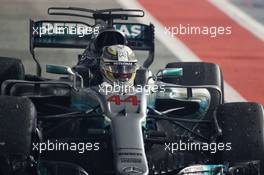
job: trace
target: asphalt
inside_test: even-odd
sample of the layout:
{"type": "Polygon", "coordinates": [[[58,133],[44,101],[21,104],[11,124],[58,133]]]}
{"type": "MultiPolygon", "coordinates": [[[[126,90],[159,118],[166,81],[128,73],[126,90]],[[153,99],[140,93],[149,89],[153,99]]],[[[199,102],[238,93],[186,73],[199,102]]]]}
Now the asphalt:
{"type": "Polygon", "coordinates": [[[262,0],[230,0],[234,5],[238,7],[250,16],[259,22],[263,24],[264,24],[264,1],[262,0]]]}

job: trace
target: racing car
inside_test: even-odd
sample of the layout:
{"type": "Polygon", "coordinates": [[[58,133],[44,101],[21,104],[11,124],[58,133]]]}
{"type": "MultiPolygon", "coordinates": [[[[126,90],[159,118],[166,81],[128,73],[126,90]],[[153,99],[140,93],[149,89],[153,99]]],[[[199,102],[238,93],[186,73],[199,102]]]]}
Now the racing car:
{"type": "Polygon", "coordinates": [[[73,7],[52,7],[47,10],[50,15],[73,16],[91,20],[94,22],[46,20],[34,21],[30,19],[30,51],[36,64],[37,70],[35,75],[26,75],[21,59],[0,57],[0,83],[1,87],[0,106],[0,175],[109,175],[113,174],[124,175],[149,175],[153,174],[178,175],[264,175],[264,114],[262,105],[254,102],[240,102],[226,103],[224,99],[224,87],[222,71],[217,64],[202,62],[178,62],[168,63],[166,67],[153,74],[149,69],[154,59],[155,46],[154,41],[154,26],[150,24],[132,23],[124,22],[131,18],[137,18],[144,17],[144,11],[136,9],[111,9],[95,10],[73,7]],[[72,67],[61,65],[47,64],[46,73],[61,75],[56,79],[42,77],[42,68],[35,54],[35,48],[66,48],[84,49],[85,51],[78,56],[77,65],[72,67]],[[99,75],[103,74],[103,68],[83,66],[83,62],[88,59],[88,64],[101,63],[104,55],[114,54],[117,59],[116,64],[108,63],[104,65],[107,71],[112,71],[112,77],[127,79],[128,73],[121,76],[114,73],[120,70],[133,70],[133,83],[128,86],[132,91],[126,91],[128,87],[115,91],[115,86],[124,87],[124,81],[120,84],[112,84],[101,79],[99,75]],[[143,64],[133,69],[134,62],[125,65],[126,56],[136,50],[149,53],[143,64]]]}

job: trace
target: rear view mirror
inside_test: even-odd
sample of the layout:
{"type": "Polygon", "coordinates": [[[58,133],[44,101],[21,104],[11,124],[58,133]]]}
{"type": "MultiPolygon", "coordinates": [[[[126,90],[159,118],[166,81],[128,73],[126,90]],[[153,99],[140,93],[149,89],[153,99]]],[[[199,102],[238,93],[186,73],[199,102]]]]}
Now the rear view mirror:
{"type": "Polygon", "coordinates": [[[168,68],[160,70],[157,74],[157,77],[161,78],[166,77],[179,77],[183,75],[183,68],[168,68]]]}
{"type": "Polygon", "coordinates": [[[46,64],[46,72],[48,73],[59,74],[66,75],[71,74],[69,75],[74,75],[74,73],[71,68],[67,66],[55,65],[48,64],[47,66],[46,64]]]}
{"type": "Polygon", "coordinates": [[[73,72],[73,71],[69,66],[53,65],[49,64],[47,65],[46,66],[46,72],[49,73],[65,75],[72,75],[73,77],[73,88],[76,90],[80,89],[78,88],[83,88],[83,79],[81,75],[77,72],[73,72]],[[77,82],[77,78],[78,79],[80,83],[77,82]],[[77,87],[78,86],[80,87],[77,87]]]}

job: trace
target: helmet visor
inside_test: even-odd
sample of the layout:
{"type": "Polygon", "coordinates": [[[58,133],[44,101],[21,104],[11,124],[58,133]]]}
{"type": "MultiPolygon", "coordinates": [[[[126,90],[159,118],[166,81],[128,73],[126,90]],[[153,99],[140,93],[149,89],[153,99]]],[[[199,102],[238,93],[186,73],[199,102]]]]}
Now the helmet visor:
{"type": "Polygon", "coordinates": [[[115,74],[128,74],[136,72],[137,68],[137,63],[127,62],[112,62],[114,63],[109,62],[111,63],[106,63],[104,64],[105,70],[106,70],[115,74]]]}

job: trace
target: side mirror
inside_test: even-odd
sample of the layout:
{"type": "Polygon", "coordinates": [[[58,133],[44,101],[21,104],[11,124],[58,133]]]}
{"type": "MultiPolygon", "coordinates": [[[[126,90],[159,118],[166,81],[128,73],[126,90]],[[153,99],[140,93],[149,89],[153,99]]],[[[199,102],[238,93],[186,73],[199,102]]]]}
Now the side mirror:
{"type": "Polygon", "coordinates": [[[168,68],[160,70],[157,74],[157,77],[163,78],[164,77],[178,77],[183,76],[183,68],[168,68]]]}
{"type": "Polygon", "coordinates": [[[46,72],[49,73],[57,74],[66,75],[74,75],[74,73],[71,68],[67,66],[55,65],[47,64],[46,67],[46,72]]]}
{"type": "Polygon", "coordinates": [[[77,72],[73,72],[73,71],[69,66],[55,65],[48,64],[47,66],[46,64],[46,72],[49,73],[65,75],[72,75],[73,77],[73,88],[76,90],[80,89],[79,88],[83,88],[83,79],[81,75],[77,72]],[[77,82],[77,81],[78,78],[80,82],[79,85],[77,82]],[[77,84],[81,87],[78,88],[77,85],[77,84]]]}

